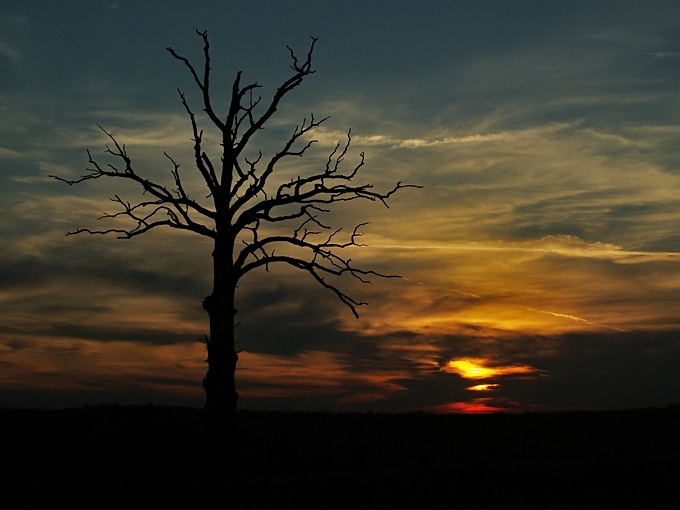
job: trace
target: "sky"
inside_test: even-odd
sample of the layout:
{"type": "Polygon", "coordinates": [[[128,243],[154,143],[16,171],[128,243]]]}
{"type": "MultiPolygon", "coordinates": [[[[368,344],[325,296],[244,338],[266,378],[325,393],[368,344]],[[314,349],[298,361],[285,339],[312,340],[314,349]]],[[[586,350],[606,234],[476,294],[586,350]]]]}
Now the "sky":
{"type": "MultiPolygon", "coordinates": [[[[316,142],[303,157],[282,167],[280,178],[316,170],[351,128],[352,144],[344,164],[355,165],[363,151],[367,162],[356,179],[383,190],[400,181],[423,186],[398,192],[386,208],[373,202],[335,209],[324,221],[347,230],[364,221],[362,247],[349,253],[358,266],[403,278],[338,283],[349,295],[370,304],[359,309],[360,318],[305,274],[281,267],[249,274],[238,287],[236,341],[240,356],[236,375],[240,408],[347,412],[529,412],[660,407],[680,403],[680,4],[676,1],[340,1],[27,1],[0,8],[0,406],[54,408],[104,403],[202,406],[208,318],[200,303],[211,291],[210,241],[173,230],[157,230],[130,240],[64,233],[79,228],[103,228],[102,212],[116,212],[110,196],[140,199],[135,188],[101,180],[70,187],[49,177],[78,178],[88,167],[87,151],[106,165],[104,127],[127,147],[139,174],[172,185],[168,154],[180,164],[187,187],[197,195],[205,192],[192,162],[191,127],[177,93],[180,88],[198,113],[201,100],[186,68],[165,50],[169,46],[201,66],[202,42],[195,30],[207,30],[211,41],[214,103],[223,112],[236,71],[243,71],[243,82],[259,82],[263,103],[291,73],[287,44],[302,56],[315,36],[314,73],[291,93],[249,149],[272,155],[304,118],[331,116],[312,134],[316,142]]],[[[216,141],[206,117],[198,117],[208,140],[216,141]]]]}

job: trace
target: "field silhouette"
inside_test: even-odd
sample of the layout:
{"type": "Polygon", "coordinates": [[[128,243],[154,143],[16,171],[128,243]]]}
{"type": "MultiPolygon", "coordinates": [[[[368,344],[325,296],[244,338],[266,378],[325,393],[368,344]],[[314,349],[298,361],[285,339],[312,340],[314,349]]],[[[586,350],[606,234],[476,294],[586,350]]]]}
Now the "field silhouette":
{"type": "Polygon", "coordinates": [[[200,507],[215,504],[229,508],[536,508],[680,507],[677,485],[680,419],[680,407],[629,411],[475,415],[385,414],[345,414],[239,411],[232,424],[215,438],[206,423],[202,410],[148,406],[103,406],[64,410],[0,410],[4,444],[4,497],[24,504],[104,506],[123,505],[137,507],[145,504],[200,507]]]}

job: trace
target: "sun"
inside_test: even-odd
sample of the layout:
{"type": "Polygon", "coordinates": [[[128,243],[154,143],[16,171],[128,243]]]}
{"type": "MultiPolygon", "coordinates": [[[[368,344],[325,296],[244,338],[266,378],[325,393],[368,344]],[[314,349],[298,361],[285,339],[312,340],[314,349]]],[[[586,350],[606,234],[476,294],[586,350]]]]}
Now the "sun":
{"type": "Polygon", "coordinates": [[[497,390],[500,388],[500,384],[490,383],[483,383],[485,384],[480,384],[468,387],[466,389],[470,391],[492,391],[497,390]]]}
{"type": "Polygon", "coordinates": [[[482,358],[460,358],[449,361],[441,370],[447,372],[454,373],[466,379],[487,379],[498,376],[513,374],[532,374],[539,372],[536,368],[526,365],[498,365],[490,366],[490,361],[482,358]]]}
{"type": "Polygon", "coordinates": [[[489,378],[495,375],[496,371],[492,368],[487,367],[483,365],[483,360],[470,358],[449,361],[445,369],[447,371],[454,372],[467,379],[484,379],[489,378]]]}

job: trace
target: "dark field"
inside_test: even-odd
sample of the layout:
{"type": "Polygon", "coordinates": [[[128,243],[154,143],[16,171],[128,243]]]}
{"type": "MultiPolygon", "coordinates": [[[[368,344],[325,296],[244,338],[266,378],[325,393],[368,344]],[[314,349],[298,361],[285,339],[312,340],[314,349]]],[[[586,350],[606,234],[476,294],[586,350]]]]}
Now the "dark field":
{"type": "Polygon", "coordinates": [[[679,461],[680,407],[620,412],[504,415],[438,415],[320,414],[240,412],[221,435],[211,434],[202,412],[194,409],[114,406],[55,411],[0,410],[3,445],[3,496],[19,503],[6,508],[20,508],[38,503],[42,509],[81,504],[92,508],[149,506],[243,508],[579,508],[680,508],[679,461]]]}

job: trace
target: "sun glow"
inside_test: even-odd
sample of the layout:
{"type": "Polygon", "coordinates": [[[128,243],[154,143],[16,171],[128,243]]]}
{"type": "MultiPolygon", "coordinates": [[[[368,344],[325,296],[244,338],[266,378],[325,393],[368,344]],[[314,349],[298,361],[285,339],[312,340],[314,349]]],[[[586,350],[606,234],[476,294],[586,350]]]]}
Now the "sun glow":
{"type": "Polygon", "coordinates": [[[464,378],[473,379],[482,379],[492,377],[495,373],[494,369],[486,367],[482,364],[484,360],[470,359],[459,359],[450,361],[444,369],[444,371],[456,373],[464,378]]]}
{"type": "Polygon", "coordinates": [[[489,398],[477,398],[470,402],[452,402],[437,406],[432,408],[432,411],[438,413],[475,414],[493,413],[507,411],[507,409],[493,405],[489,398]]]}
{"type": "MultiPolygon", "coordinates": [[[[448,372],[457,374],[466,379],[487,379],[495,376],[515,374],[533,374],[539,371],[535,368],[527,365],[508,365],[488,366],[488,361],[480,358],[462,358],[449,361],[441,370],[448,372]]],[[[468,389],[475,389],[475,391],[480,391],[479,386],[490,386],[485,390],[492,389],[491,385],[480,385],[468,389]]]]}
{"type": "Polygon", "coordinates": [[[501,386],[498,384],[490,383],[488,384],[481,384],[468,387],[466,389],[470,391],[492,391],[496,390],[501,386]]]}

